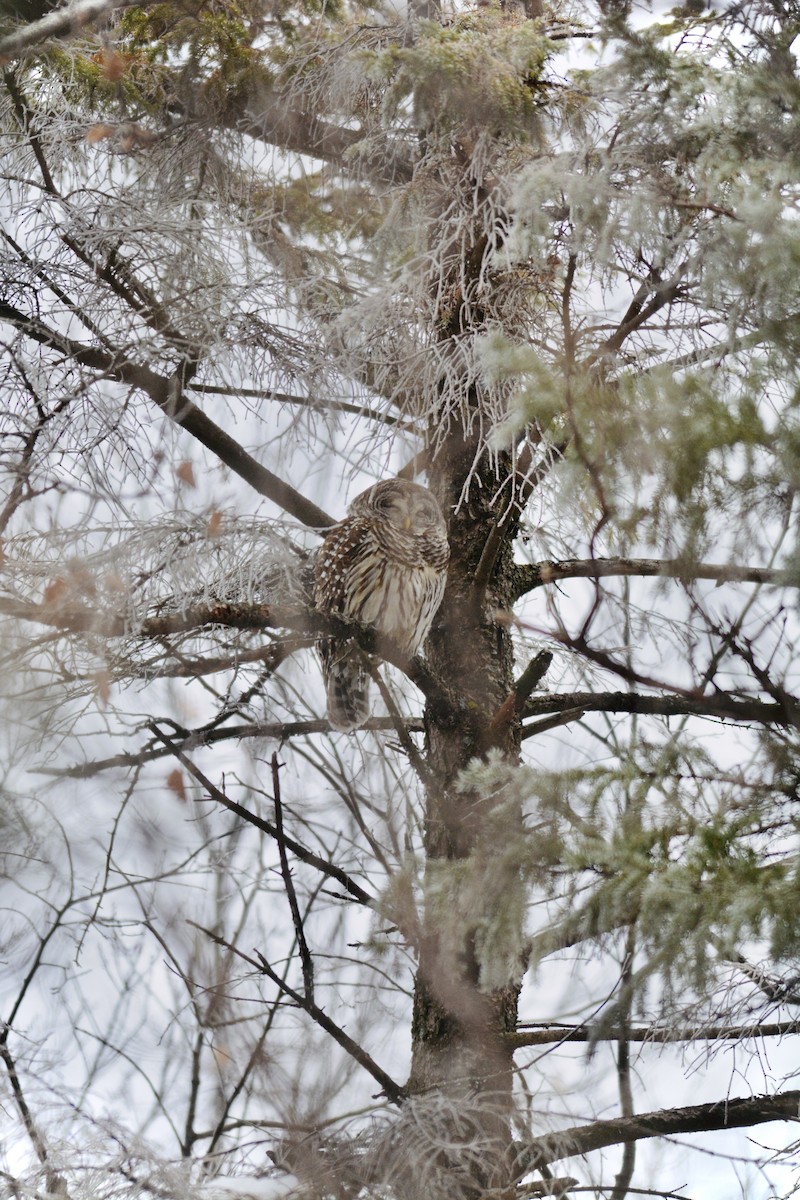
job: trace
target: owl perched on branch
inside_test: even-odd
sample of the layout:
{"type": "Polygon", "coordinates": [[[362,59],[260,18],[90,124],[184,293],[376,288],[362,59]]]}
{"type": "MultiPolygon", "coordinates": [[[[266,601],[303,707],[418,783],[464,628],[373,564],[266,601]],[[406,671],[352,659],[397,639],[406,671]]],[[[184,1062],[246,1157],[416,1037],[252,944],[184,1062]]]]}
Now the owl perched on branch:
{"type": "MultiPolygon", "coordinates": [[[[393,640],[409,657],[416,654],[426,639],[444,592],[449,551],[445,521],[433,494],[424,487],[402,479],[390,479],[372,486],[353,499],[346,519],[331,529],[320,548],[315,573],[315,603],[320,611],[365,623],[393,640]]],[[[348,639],[324,638],[319,647],[326,688],[329,719],[332,727],[345,733],[361,727],[369,716],[369,678],[362,652],[348,639]]]]}

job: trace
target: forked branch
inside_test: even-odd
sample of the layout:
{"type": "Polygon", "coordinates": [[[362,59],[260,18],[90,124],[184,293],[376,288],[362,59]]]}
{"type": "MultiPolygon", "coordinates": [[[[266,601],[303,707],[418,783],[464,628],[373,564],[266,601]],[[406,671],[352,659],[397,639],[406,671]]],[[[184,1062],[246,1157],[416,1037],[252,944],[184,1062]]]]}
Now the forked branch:
{"type": "Polygon", "coordinates": [[[154,723],[150,726],[154,734],[171,750],[175,757],[208,794],[208,798],[218,803],[256,828],[266,833],[277,842],[282,842],[299,859],[339,883],[353,900],[368,907],[375,906],[375,900],[343,870],[312,852],[278,829],[276,825],[251,812],[231,799],[211,782],[177,746],[154,723]]]}
{"type": "Polygon", "coordinates": [[[219,945],[225,948],[266,976],[291,1000],[300,1008],[378,1082],[386,1097],[394,1104],[400,1104],[406,1096],[405,1090],[387,1075],[369,1054],[329,1017],[321,1008],[289,986],[273,969],[263,955],[256,949],[254,958],[246,954],[212,931],[190,921],[193,925],[219,945]]]}

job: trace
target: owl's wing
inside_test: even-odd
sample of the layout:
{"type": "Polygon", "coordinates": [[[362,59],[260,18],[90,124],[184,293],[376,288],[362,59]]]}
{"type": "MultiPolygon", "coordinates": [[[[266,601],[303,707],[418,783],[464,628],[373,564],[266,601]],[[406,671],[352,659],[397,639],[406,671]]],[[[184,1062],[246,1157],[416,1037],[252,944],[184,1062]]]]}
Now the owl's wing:
{"type": "MultiPolygon", "coordinates": [[[[319,552],[316,564],[315,603],[321,611],[344,616],[353,616],[353,582],[366,558],[375,548],[368,520],[354,516],[336,526],[327,536],[319,552]]],[[[365,669],[362,655],[347,639],[321,638],[318,646],[325,683],[329,721],[333,728],[343,732],[349,732],[360,727],[369,718],[369,697],[370,677],[365,669]]]]}
{"type": "Polygon", "coordinates": [[[352,591],[352,574],[374,550],[375,544],[369,521],[358,516],[343,521],[329,532],[320,548],[316,564],[315,602],[320,611],[347,616],[355,615],[350,609],[348,599],[352,591]]]}

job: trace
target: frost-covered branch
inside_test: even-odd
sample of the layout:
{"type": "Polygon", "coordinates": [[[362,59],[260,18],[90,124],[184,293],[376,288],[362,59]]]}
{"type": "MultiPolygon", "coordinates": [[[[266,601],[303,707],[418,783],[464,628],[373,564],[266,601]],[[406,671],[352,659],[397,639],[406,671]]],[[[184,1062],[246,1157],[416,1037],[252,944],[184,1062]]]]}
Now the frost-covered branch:
{"type": "Polygon", "coordinates": [[[547,456],[533,466],[531,446],[526,446],[517,469],[508,481],[512,499],[505,504],[506,511],[491,530],[483,547],[474,576],[476,603],[482,603],[503,544],[508,538],[513,537],[520,518],[528,502],[551,471],[554,465],[563,454],[567,444],[563,442],[548,448],[547,456]]]}
{"type": "Polygon", "coordinates": [[[0,58],[8,60],[52,37],[69,37],[83,30],[88,25],[117,10],[133,6],[136,0],[74,0],[74,2],[60,7],[37,20],[29,23],[0,39],[0,58]]]}
{"type": "Polygon", "coordinates": [[[436,708],[440,718],[456,721],[464,718],[464,705],[443,683],[421,658],[408,659],[388,638],[379,636],[372,628],[313,610],[277,605],[220,602],[200,605],[191,609],[145,617],[133,624],[129,618],[87,607],[57,603],[35,603],[0,597],[0,614],[57,629],[67,634],[89,633],[104,638],[156,638],[198,630],[206,626],[217,625],[240,629],[284,628],[307,634],[353,637],[367,653],[377,654],[404,672],[436,708]]]}
{"type": "Polygon", "coordinates": [[[56,331],[8,304],[0,304],[0,320],[6,320],[38,343],[50,347],[78,364],[102,372],[105,376],[143,391],[169,419],[188,432],[254,488],[307,526],[320,530],[335,524],[331,517],[287,483],[254,459],[241,445],[201,411],[183,392],[183,368],[170,377],[159,374],[145,364],[135,362],[124,356],[78,342],[56,331]]]}
{"type": "Polygon", "coordinates": [[[771,975],[760,967],[750,963],[741,953],[731,953],[719,939],[718,948],[722,956],[735,965],[739,971],[758,987],[761,992],[772,1002],[795,1006],[800,1005],[800,991],[798,991],[798,978],[794,976],[787,980],[771,975]]]}
{"type": "Polygon", "coordinates": [[[414,157],[408,145],[401,140],[385,142],[376,148],[368,145],[360,131],[336,124],[288,105],[285,97],[265,86],[243,102],[236,113],[226,114],[225,123],[228,127],[262,141],[337,165],[344,165],[349,158],[361,162],[366,173],[377,182],[388,185],[407,183],[413,176],[414,157]]]}

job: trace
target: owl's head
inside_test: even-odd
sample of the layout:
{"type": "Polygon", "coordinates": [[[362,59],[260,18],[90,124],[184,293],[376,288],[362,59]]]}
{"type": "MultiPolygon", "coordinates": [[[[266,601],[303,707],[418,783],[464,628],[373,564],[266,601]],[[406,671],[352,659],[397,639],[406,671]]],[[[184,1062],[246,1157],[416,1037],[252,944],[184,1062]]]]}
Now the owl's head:
{"type": "Polygon", "coordinates": [[[441,510],[433,494],[425,487],[403,479],[390,479],[378,483],[367,489],[354,499],[349,508],[350,514],[356,516],[378,516],[398,529],[416,536],[434,533],[446,536],[446,527],[441,510]]]}

